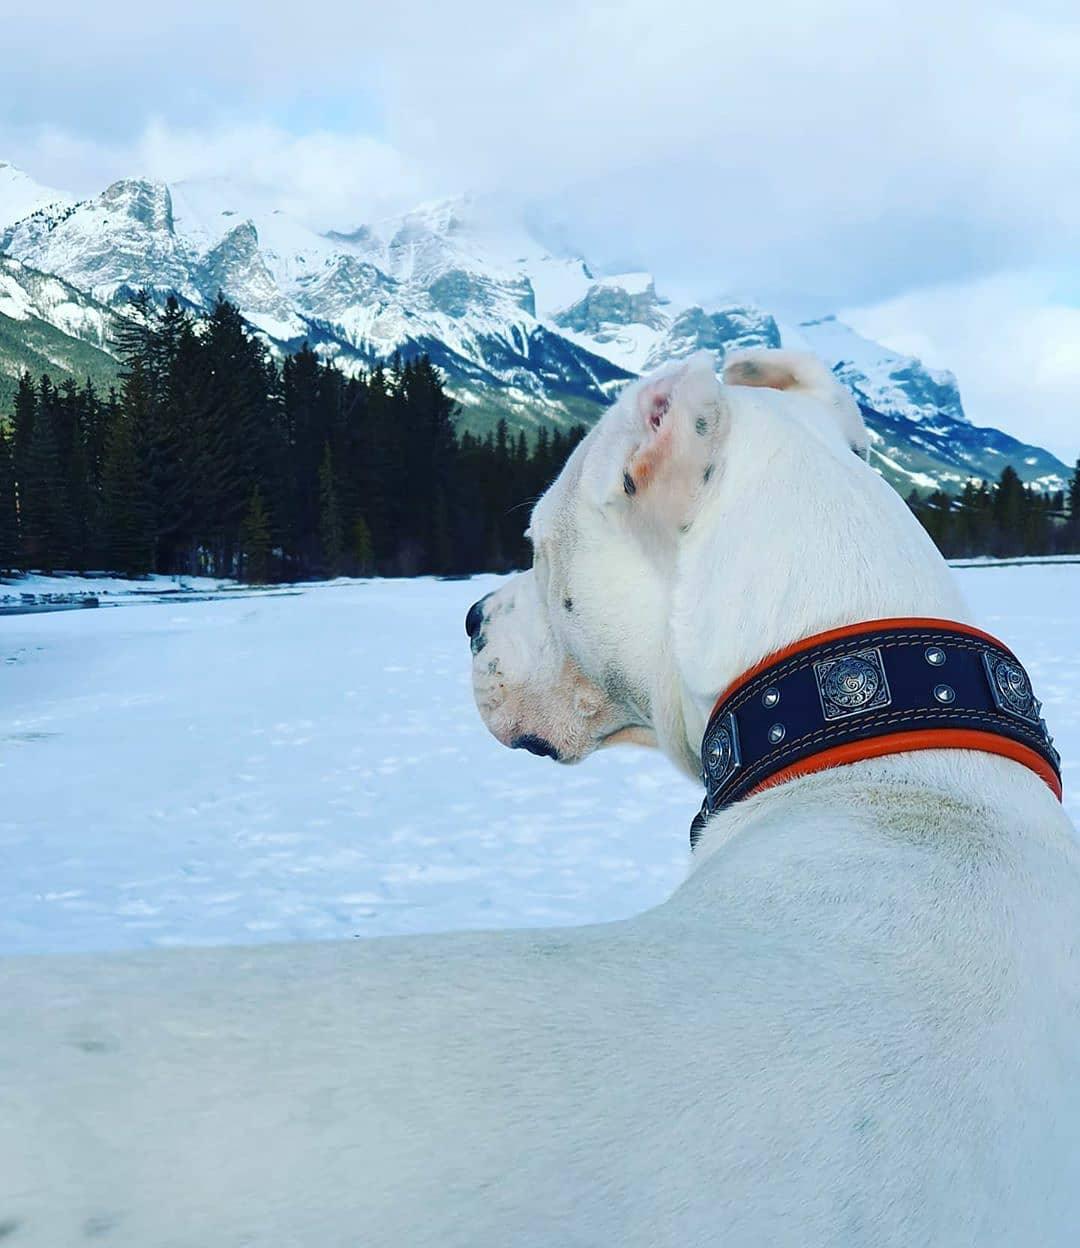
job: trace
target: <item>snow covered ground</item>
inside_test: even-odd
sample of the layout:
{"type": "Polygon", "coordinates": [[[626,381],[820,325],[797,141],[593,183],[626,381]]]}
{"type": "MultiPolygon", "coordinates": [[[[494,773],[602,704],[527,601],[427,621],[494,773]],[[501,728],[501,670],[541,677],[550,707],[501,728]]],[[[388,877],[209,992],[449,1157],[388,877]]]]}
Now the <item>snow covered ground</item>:
{"type": "Polygon", "coordinates": [[[225,579],[208,577],[152,575],[135,580],[104,574],[54,574],[29,573],[0,578],[0,612],[12,607],[30,607],[95,598],[107,605],[132,601],[154,601],[193,594],[199,595],[232,591],[246,592],[247,588],[225,579]]]}
{"type": "MultiPolygon", "coordinates": [[[[446,929],[579,923],[623,917],[664,899],[686,869],[688,825],[700,795],[659,756],[629,747],[603,753],[572,769],[499,747],[484,731],[472,704],[463,617],[468,604],[497,583],[490,576],[466,582],[341,582],[280,596],[138,602],[121,609],[0,617],[0,953],[370,936],[446,929]]],[[[1018,650],[1028,665],[1065,759],[1066,799],[1074,820],[1080,820],[1080,564],[966,568],[958,573],[982,623],[1018,650]]]]}

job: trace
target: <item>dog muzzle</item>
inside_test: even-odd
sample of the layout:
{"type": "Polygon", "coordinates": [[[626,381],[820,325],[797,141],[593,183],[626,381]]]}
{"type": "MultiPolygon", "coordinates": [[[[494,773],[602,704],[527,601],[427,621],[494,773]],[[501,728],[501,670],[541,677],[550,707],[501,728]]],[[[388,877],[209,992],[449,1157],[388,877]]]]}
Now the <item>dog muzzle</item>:
{"type": "Polygon", "coordinates": [[[812,636],[764,659],[727,689],[716,702],[702,742],[702,778],[707,795],[691,827],[690,840],[694,848],[710,815],[766,788],[832,767],[901,752],[930,749],[978,750],[1010,758],[1034,770],[1061,801],[1060,761],[1025,669],[1006,646],[981,630],[954,622],[930,619],[887,619],[841,628],[812,636]]]}

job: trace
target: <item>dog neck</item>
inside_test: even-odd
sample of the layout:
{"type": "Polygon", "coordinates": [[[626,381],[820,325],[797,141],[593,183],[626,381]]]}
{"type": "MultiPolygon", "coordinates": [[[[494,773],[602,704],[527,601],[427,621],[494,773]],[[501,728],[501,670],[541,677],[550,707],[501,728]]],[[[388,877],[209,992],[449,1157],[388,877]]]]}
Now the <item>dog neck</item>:
{"type": "Polygon", "coordinates": [[[691,829],[692,847],[712,814],[762,790],[810,774],[872,758],[933,749],[974,750],[1009,758],[1033,770],[1061,798],[1060,761],[1028,676],[1016,656],[988,633],[952,621],[892,618],[820,633],[768,658],[725,691],[713,710],[702,746],[702,778],[706,789],[705,802],[691,829]]]}
{"type": "MultiPolygon", "coordinates": [[[[681,546],[676,567],[671,634],[678,696],[668,709],[667,730],[658,734],[677,763],[696,778],[701,772],[701,745],[717,696],[763,660],[810,637],[870,621],[903,617],[933,618],[967,626],[971,618],[949,568],[900,496],[862,461],[815,430],[793,438],[790,422],[777,420],[765,403],[757,413],[742,410],[732,430],[722,472],[703,498],[700,511],[681,546]]],[[[926,759],[899,751],[874,760],[874,774],[913,782],[927,771],[926,759]]],[[[1001,766],[1018,772],[1015,763],[953,748],[961,770],[997,774],[1001,766]]],[[[765,793],[750,802],[769,801],[765,793]]]]}
{"type": "Polygon", "coordinates": [[[726,458],[679,550],[674,584],[671,636],[677,698],[667,709],[665,730],[659,734],[672,759],[696,778],[703,734],[717,695],[762,659],[816,633],[868,620],[905,616],[933,617],[971,622],[952,573],[900,496],[859,458],[810,432],[793,438],[790,423],[776,418],[764,404],[760,412],[740,410],[729,436],[726,458]]]}
{"type": "Polygon", "coordinates": [[[799,835],[789,842],[791,851],[806,861],[837,827],[858,824],[868,845],[876,831],[913,837],[929,848],[943,836],[992,839],[999,828],[1004,836],[1019,833],[1030,839],[1036,827],[1046,834],[1071,839],[1070,826],[1061,806],[1044,782],[1029,770],[1001,757],[973,752],[944,750],[890,756],[859,762],[768,789],[713,815],[691,858],[695,871],[717,851],[745,836],[758,843],[778,836],[786,840],[794,827],[799,835]],[[954,830],[946,835],[945,824],[954,830]]]}

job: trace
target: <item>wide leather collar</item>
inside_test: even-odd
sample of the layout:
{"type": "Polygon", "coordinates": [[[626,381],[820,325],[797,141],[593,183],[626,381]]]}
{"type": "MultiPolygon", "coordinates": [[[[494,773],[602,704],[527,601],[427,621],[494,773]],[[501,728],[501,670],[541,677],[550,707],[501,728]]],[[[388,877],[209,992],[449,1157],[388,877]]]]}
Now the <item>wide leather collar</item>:
{"type": "Polygon", "coordinates": [[[895,753],[926,749],[977,749],[1015,759],[1037,773],[1061,800],[1060,761],[1026,672],[1014,654],[994,637],[971,626],[938,619],[897,618],[871,621],[811,636],[766,658],[732,684],[715,703],[702,743],[702,778],[706,791],[703,807],[691,826],[691,847],[695,845],[710,815],[769,786],[839,765],[895,753]]]}

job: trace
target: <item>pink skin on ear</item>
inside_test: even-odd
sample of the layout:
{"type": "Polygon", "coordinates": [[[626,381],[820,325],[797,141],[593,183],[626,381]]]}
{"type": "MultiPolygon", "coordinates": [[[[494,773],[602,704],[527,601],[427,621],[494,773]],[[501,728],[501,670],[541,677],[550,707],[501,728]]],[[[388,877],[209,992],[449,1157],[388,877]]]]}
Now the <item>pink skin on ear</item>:
{"type": "Polygon", "coordinates": [[[637,406],[646,430],[647,438],[631,458],[627,468],[626,477],[632,484],[635,491],[646,486],[653,475],[657,466],[666,452],[670,439],[670,429],[663,426],[670,407],[671,395],[677,375],[670,375],[645,387],[638,396],[637,406]]]}

